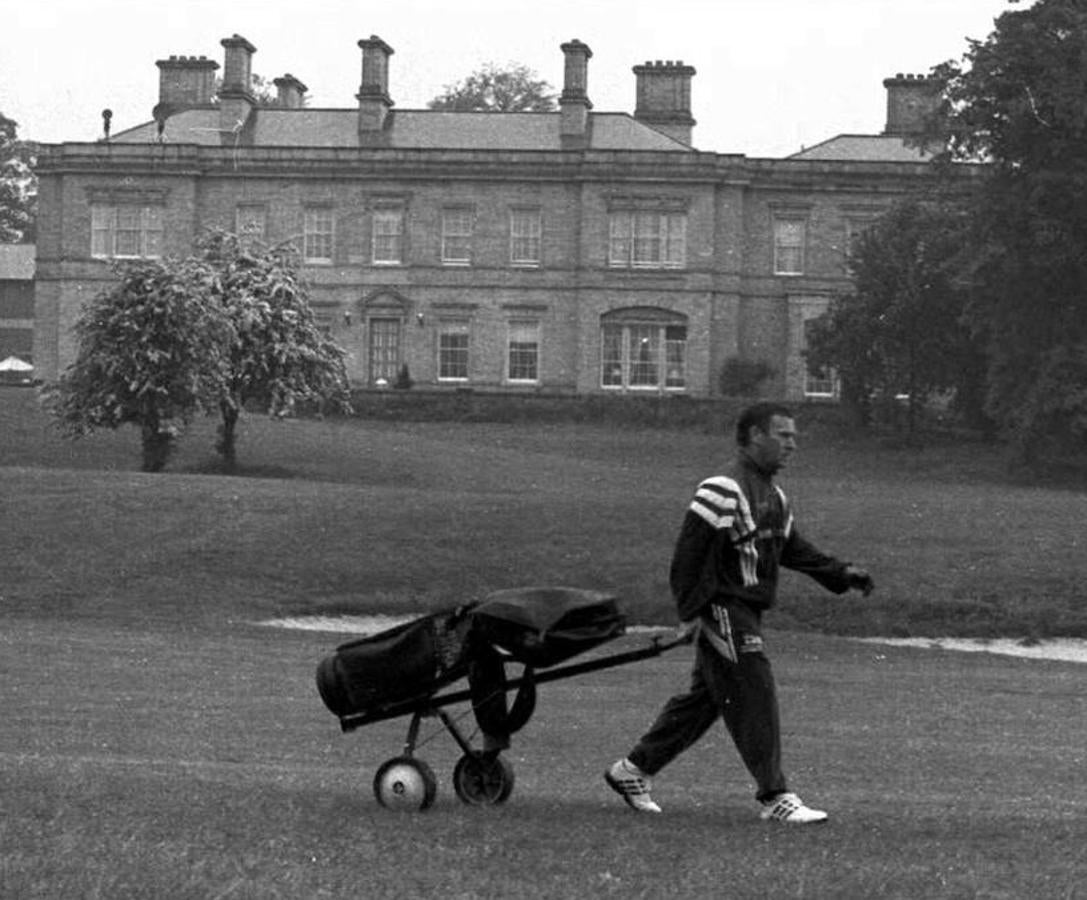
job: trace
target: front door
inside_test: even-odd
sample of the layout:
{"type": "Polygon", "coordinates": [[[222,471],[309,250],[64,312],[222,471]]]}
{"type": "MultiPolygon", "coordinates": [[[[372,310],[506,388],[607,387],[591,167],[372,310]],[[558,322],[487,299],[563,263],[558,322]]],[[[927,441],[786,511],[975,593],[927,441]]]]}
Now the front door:
{"type": "Polygon", "coordinates": [[[372,384],[382,379],[390,385],[394,383],[399,373],[401,354],[400,338],[401,322],[399,318],[370,318],[369,323],[369,379],[372,384]]]}

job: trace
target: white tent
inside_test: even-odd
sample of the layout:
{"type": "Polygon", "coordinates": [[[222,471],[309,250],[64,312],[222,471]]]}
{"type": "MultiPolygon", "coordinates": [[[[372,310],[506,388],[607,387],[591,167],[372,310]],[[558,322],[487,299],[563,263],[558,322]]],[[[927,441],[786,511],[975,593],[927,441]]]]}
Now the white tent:
{"type": "Polygon", "coordinates": [[[32,372],[34,368],[32,364],[26,362],[20,358],[14,355],[8,357],[0,362],[0,372],[32,372]]]}

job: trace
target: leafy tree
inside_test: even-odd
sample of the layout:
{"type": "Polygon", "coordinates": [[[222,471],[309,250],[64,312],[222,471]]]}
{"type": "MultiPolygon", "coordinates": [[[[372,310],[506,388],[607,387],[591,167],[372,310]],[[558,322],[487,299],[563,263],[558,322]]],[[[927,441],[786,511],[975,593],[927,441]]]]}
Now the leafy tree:
{"type": "Polygon", "coordinates": [[[33,156],[31,147],[17,138],[17,123],[0,113],[0,243],[14,243],[34,240],[34,230],[36,194],[36,179],[32,170],[33,156]]]}
{"type": "Polygon", "coordinates": [[[497,66],[493,63],[486,63],[459,83],[445,86],[443,93],[428,102],[428,109],[449,111],[502,112],[547,112],[555,110],[557,103],[555,91],[549,83],[538,78],[537,74],[525,65],[512,63],[503,68],[497,66]]]}
{"type": "MultiPolygon", "coordinates": [[[[273,107],[277,105],[278,97],[278,92],[272,80],[266,78],[256,73],[252,73],[250,77],[250,90],[257,102],[258,107],[273,107]]],[[[215,84],[215,93],[212,99],[213,105],[219,103],[218,92],[222,85],[222,77],[217,77],[215,84]]],[[[303,105],[308,104],[309,98],[308,94],[303,97],[303,105]]]]}
{"type": "Polygon", "coordinates": [[[98,429],[133,424],[141,429],[144,471],[161,471],[184,427],[199,413],[222,416],[217,449],[230,466],[236,462],[236,423],[246,405],[258,403],[272,414],[286,414],[300,402],[333,402],[340,409],[349,410],[344,352],[320,332],[297,274],[297,255],[290,247],[268,248],[221,231],[212,231],[198,240],[195,253],[184,260],[134,261],[117,265],[121,283],[97,296],[83,311],[76,325],[77,359],[47,393],[47,401],[62,429],[74,437],[98,429]]]}
{"type": "Polygon", "coordinates": [[[1083,100],[1087,74],[1087,6],[1079,0],[1039,0],[1031,7],[1002,14],[986,41],[972,41],[963,61],[941,64],[932,73],[942,81],[944,100],[937,125],[948,146],[947,159],[986,161],[988,174],[972,211],[972,248],[975,269],[974,286],[968,312],[971,325],[988,350],[987,409],[1008,436],[1021,461],[1035,459],[1048,443],[1081,452],[1087,444],[1087,255],[1087,105],[1083,100]]]}
{"type": "Polygon", "coordinates": [[[749,360],[734,356],[725,360],[718,375],[718,387],[723,395],[734,397],[752,397],[757,396],[762,385],[777,374],[775,368],[764,360],[749,360]]]}
{"type": "Polygon", "coordinates": [[[277,93],[275,87],[266,79],[258,74],[252,73],[250,81],[250,88],[257,100],[259,106],[274,106],[277,98],[277,93]]]}
{"type": "Polygon", "coordinates": [[[219,405],[222,420],[217,449],[229,466],[236,462],[236,426],[241,410],[254,403],[274,414],[286,414],[298,403],[332,403],[341,410],[348,410],[349,383],[344,363],[345,352],[322,333],[309,306],[307,294],[300,280],[298,252],[290,245],[268,248],[258,241],[213,229],[197,242],[197,259],[215,273],[214,292],[232,327],[227,370],[219,405]]]}
{"type": "Polygon", "coordinates": [[[918,410],[935,395],[954,391],[962,401],[972,397],[979,357],[963,319],[966,293],[960,280],[965,219],[960,208],[909,199],[898,204],[860,236],[850,255],[854,291],[836,298],[827,313],[813,324],[806,359],[813,372],[832,366],[842,381],[843,400],[855,409],[862,421],[871,418],[873,401],[882,400],[893,409],[897,397],[905,397],[908,431],[915,432],[918,410]]]}
{"type": "Polygon", "coordinates": [[[144,471],[161,471],[184,425],[199,411],[211,412],[218,406],[227,372],[231,327],[224,309],[212,292],[213,272],[193,262],[135,261],[118,265],[119,284],[99,294],[83,309],[75,327],[78,344],[77,358],[46,396],[61,429],[74,437],[102,428],[115,429],[128,423],[140,428],[144,471]]]}

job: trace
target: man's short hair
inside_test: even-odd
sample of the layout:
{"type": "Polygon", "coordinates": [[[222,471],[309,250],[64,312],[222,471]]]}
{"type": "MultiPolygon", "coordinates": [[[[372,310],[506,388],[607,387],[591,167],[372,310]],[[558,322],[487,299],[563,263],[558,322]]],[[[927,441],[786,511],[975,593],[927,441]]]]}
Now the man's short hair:
{"type": "Polygon", "coordinates": [[[754,426],[765,432],[769,431],[770,421],[775,416],[794,418],[793,413],[788,407],[780,403],[769,401],[764,401],[753,404],[742,411],[736,423],[736,440],[738,445],[742,447],[747,446],[750,440],[750,429],[754,426]]]}

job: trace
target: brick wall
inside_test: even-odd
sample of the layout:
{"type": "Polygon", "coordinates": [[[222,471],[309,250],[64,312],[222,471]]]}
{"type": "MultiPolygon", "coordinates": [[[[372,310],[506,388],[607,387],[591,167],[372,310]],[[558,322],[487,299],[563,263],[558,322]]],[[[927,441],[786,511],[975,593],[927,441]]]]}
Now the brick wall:
{"type": "Polygon", "coordinates": [[[467,317],[471,323],[471,387],[517,389],[505,382],[507,328],[511,319],[534,319],[540,324],[540,390],[600,392],[601,316],[618,309],[645,307],[683,315],[688,325],[687,394],[714,395],[721,366],[731,357],[768,361],[778,373],[768,392],[796,396],[799,348],[795,298],[828,298],[845,287],[844,251],[849,218],[877,214],[921,176],[922,166],[757,160],[687,153],[551,155],[538,153],[246,150],[236,157],[228,148],[67,145],[46,149],[40,168],[40,221],[37,358],[52,378],[73,356],[71,329],[83,301],[112,281],[108,263],[89,259],[91,199],[113,193],[161,197],[165,208],[166,253],[184,255],[201,226],[234,227],[239,204],[257,204],[265,210],[267,239],[301,241],[305,205],[325,203],[333,214],[335,237],[332,263],[304,267],[315,310],[336,341],[346,348],[351,377],[361,385],[369,378],[369,316],[398,318],[404,360],[419,385],[437,382],[437,323],[442,316],[467,317]],[[609,210],[633,198],[687,211],[686,267],[674,271],[608,268],[609,210]],[[805,269],[800,276],[775,276],[772,270],[773,216],[782,210],[802,211],[808,221],[805,269]],[[406,206],[403,266],[371,264],[371,210],[392,198],[406,206]],[[539,207],[542,218],[542,261],[536,269],[516,268],[509,261],[509,209],[522,206],[539,207]],[[471,266],[441,265],[441,209],[462,203],[475,211],[471,266]]]}

